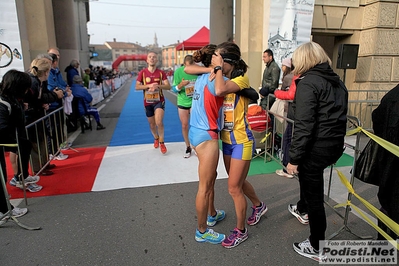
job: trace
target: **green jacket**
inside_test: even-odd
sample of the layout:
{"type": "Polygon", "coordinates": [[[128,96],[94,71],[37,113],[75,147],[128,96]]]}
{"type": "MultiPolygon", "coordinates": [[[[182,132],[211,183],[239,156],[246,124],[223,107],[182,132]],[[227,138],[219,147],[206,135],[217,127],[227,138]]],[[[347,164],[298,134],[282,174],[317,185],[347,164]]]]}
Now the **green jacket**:
{"type": "Polygon", "coordinates": [[[262,88],[267,86],[269,87],[269,91],[270,93],[274,93],[275,89],[279,87],[280,69],[276,62],[274,60],[268,64],[265,69],[263,73],[262,84],[262,88]]]}

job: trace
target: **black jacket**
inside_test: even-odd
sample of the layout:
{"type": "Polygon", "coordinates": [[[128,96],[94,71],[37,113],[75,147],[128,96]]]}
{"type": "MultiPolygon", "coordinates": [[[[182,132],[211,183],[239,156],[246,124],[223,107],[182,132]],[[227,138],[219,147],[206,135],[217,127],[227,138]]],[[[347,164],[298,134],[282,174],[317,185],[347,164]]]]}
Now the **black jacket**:
{"type": "Polygon", "coordinates": [[[290,149],[290,163],[297,166],[301,161],[314,146],[322,147],[326,147],[344,143],[344,139],[346,132],[348,97],[347,89],[336,73],[334,73],[328,63],[321,63],[299,77],[296,81],[296,93],[292,107],[294,114],[294,132],[290,149]]]}
{"type": "Polygon", "coordinates": [[[15,100],[11,100],[3,96],[0,96],[2,101],[0,101],[0,143],[7,144],[13,144],[17,143],[16,136],[16,129],[18,130],[19,138],[22,139],[27,139],[26,135],[25,126],[25,119],[22,102],[19,102],[15,100]]]}
{"type": "Polygon", "coordinates": [[[44,104],[48,104],[57,101],[58,97],[56,93],[48,90],[47,86],[47,82],[41,83],[39,79],[31,74],[28,74],[31,76],[32,84],[30,89],[25,96],[24,101],[26,103],[28,103],[28,108],[25,112],[27,119],[27,124],[29,124],[40,118],[44,116],[45,114],[44,110],[42,106],[44,104]]]}

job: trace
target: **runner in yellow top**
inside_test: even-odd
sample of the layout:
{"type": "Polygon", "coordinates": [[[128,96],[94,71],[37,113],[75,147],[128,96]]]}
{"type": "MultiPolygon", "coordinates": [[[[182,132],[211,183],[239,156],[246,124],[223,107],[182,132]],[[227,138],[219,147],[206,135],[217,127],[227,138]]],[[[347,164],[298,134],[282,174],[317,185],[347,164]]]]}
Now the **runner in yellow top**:
{"type": "MultiPolygon", "coordinates": [[[[246,195],[251,201],[253,210],[252,214],[247,220],[247,225],[254,225],[258,223],[262,215],[266,213],[267,209],[266,205],[259,200],[252,185],[246,179],[255,145],[254,138],[250,129],[246,115],[249,102],[248,97],[243,97],[244,89],[250,87],[248,78],[245,74],[248,67],[245,62],[241,59],[241,53],[239,48],[234,42],[225,42],[217,46],[216,55],[213,56],[212,63],[216,66],[222,67],[223,74],[232,80],[225,82],[221,76],[215,76],[215,87],[224,86],[232,93],[225,96],[224,103],[224,115],[225,119],[224,127],[221,134],[223,149],[223,157],[226,170],[229,175],[228,180],[228,190],[234,201],[237,219],[236,227],[230,236],[225,238],[221,245],[227,248],[233,248],[248,238],[248,231],[245,226],[246,210],[247,206],[246,195]]],[[[255,90],[257,100],[258,96],[255,90]]]]}

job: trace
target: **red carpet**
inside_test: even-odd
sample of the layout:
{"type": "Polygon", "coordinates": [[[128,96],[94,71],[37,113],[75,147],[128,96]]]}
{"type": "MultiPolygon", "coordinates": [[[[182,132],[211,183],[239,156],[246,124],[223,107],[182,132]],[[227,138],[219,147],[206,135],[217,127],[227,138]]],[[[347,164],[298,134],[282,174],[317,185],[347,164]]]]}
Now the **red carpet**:
{"type": "MultiPolygon", "coordinates": [[[[69,194],[86,192],[90,192],[91,190],[104,154],[106,147],[102,147],[98,148],[83,148],[75,149],[79,152],[72,150],[63,151],[63,153],[69,155],[68,159],[61,161],[54,160],[51,162],[57,166],[51,170],[55,174],[48,176],[40,176],[39,186],[40,185],[44,187],[41,191],[33,193],[27,191],[27,198],[35,197],[50,196],[64,194],[69,194]]],[[[12,199],[23,198],[23,191],[20,189],[12,186],[11,187],[7,181],[7,188],[9,193],[12,197],[12,199]]],[[[11,166],[7,158],[7,164],[8,182],[12,177],[11,166]]]]}

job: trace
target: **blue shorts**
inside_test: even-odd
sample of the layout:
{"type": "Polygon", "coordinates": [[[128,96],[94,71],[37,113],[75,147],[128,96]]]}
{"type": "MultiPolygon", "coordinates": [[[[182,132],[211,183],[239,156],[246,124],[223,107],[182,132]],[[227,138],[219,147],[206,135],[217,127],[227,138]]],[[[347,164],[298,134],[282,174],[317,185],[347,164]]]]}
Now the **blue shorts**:
{"type": "Polygon", "coordinates": [[[244,160],[251,160],[253,156],[253,153],[255,149],[255,141],[251,140],[241,144],[228,144],[223,142],[222,145],[223,153],[224,155],[228,155],[235,159],[244,160]]]}
{"type": "Polygon", "coordinates": [[[218,132],[214,131],[208,131],[199,129],[192,127],[190,127],[189,132],[189,140],[192,146],[193,145],[195,147],[202,143],[203,142],[210,140],[218,140],[219,138],[218,132]]]}
{"type": "Polygon", "coordinates": [[[155,115],[155,111],[157,108],[161,108],[161,109],[165,110],[165,101],[160,101],[160,102],[153,104],[145,106],[145,110],[147,118],[148,117],[153,117],[155,115]]]}

